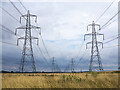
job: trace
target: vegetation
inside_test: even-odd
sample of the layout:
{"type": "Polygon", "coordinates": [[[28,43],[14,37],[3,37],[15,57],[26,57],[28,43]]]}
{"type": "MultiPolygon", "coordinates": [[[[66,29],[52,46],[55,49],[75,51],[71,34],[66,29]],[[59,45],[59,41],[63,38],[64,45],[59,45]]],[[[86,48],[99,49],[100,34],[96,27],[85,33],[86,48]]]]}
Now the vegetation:
{"type": "Polygon", "coordinates": [[[117,68],[120,69],[120,66],[117,68]]]}
{"type": "Polygon", "coordinates": [[[2,87],[5,88],[117,88],[118,84],[118,73],[110,72],[89,72],[85,73],[53,73],[55,74],[51,73],[3,73],[2,76],[2,87]]]}

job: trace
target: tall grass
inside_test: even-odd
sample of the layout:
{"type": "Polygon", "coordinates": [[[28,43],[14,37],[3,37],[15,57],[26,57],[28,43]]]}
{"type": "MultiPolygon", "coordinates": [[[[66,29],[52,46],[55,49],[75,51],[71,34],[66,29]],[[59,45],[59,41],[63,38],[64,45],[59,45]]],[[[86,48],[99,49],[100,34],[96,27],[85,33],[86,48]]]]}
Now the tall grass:
{"type": "Polygon", "coordinates": [[[72,74],[68,73],[55,73],[54,75],[49,73],[38,73],[34,74],[28,73],[30,74],[26,73],[28,74],[24,73],[23,74],[19,73],[21,74],[4,73],[2,76],[2,87],[5,88],[117,88],[118,82],[118,73],[70,73],[72,74]]]}

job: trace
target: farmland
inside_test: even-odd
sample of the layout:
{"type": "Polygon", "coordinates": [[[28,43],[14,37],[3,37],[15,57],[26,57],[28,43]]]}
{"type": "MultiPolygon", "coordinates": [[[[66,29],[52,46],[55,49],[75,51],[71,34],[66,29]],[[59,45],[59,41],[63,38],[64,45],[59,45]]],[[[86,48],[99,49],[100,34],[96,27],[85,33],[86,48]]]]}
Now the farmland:
{"type": "Polygon", "coordinates": [[[5,88],[117,88],[118,84],[118,72],[88,72],[84,73],[3,73],[2,76],[2,87],[5,88]]]}

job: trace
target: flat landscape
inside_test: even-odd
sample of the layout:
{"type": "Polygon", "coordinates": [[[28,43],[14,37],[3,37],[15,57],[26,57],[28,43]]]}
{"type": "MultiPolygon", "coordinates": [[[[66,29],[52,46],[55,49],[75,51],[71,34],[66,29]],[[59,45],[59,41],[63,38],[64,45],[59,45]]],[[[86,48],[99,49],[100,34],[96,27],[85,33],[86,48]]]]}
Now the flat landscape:
{"type": "Polygon", "coordinates": [[[117,71],[110,71],[108,72],[93,72],[77,73],[2,73],[2,87],[5,88],[117,88],[118,86],[118,76],[119,72],[117,71]]]}

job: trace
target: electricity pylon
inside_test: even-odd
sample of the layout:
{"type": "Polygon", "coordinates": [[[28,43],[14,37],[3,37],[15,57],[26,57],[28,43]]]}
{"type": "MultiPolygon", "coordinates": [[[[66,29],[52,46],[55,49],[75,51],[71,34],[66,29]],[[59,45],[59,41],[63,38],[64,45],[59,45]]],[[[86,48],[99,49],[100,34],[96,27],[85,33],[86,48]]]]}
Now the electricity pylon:
{"type": "Polygon", "coordinates": [[[23,48],[21,61],[19,69],[20,72],[28,71],[28,68],[29,70],[29,71],[36,72],[35,62],[34,59],[32,45],[32,39],[36,39],[37,41],[37,46],[38,44],[39,39],[36,37],[32,36],[32,34],[31,30],[34,29],[40,29],[40,27],[35,26],[31,25],[31,19],[30,21],[31,17],[35,17],[35,22],[37,22],[37,16],[35,15],[30,14],[30,13],[29,9],[26,15],[22,15],[20,18],[20,24],[21,22],[21,18],[24,18],[26,21],[26,26],[23,26],[16,28],[15,34],[17,34],[17,30],[20,29],[20,30],[25,29],[25,36],[18,38],[17,42],[17,46],[19,44],[19,40],[22,39],[24,40],[24,43],[23,48]],[[29,68],[28,67],[29,65],[29,68]]]}
{"type": "Polygon", "coordinates": [[[89,36],[89,35],[92,36],[92,41],[87,43],[86,46],[87,49],[87,44],[92,44],[91,52],[91,56],[90,61],[89,71],[97,70],[98,72],[98,70],[101,71],[103,70],[103,68],[101,60],[98,46],[100,46],[97,44],[102,44],[102,49],[103,47],[103,43],[98,41],[97,40],[97,35],[102,35],[103,37],[103,41],[104,39],[104,34],[97,33],[96,30],[96,26],[98,26],[99,27],[99,31],[100,29],[100,25],[94,23],[94,20],[93,23],[88,25],[87,27],[87,31],[88,31],[88,27],[91,26],[92,28],[92,33],[87,34],[84,35],[84,39],[85,41],[85,37],[86,35],[89,36]]]}
{"type": "Polygon", "coordinates": [[[71,72],[74,72],[74,61],[72,57],[71,64],[71,72]]]}
{"type": "Polygon", "coordinates": [[[52,72],[55,72],[55,61],[53,56],[52,65],[52,72]]]}

